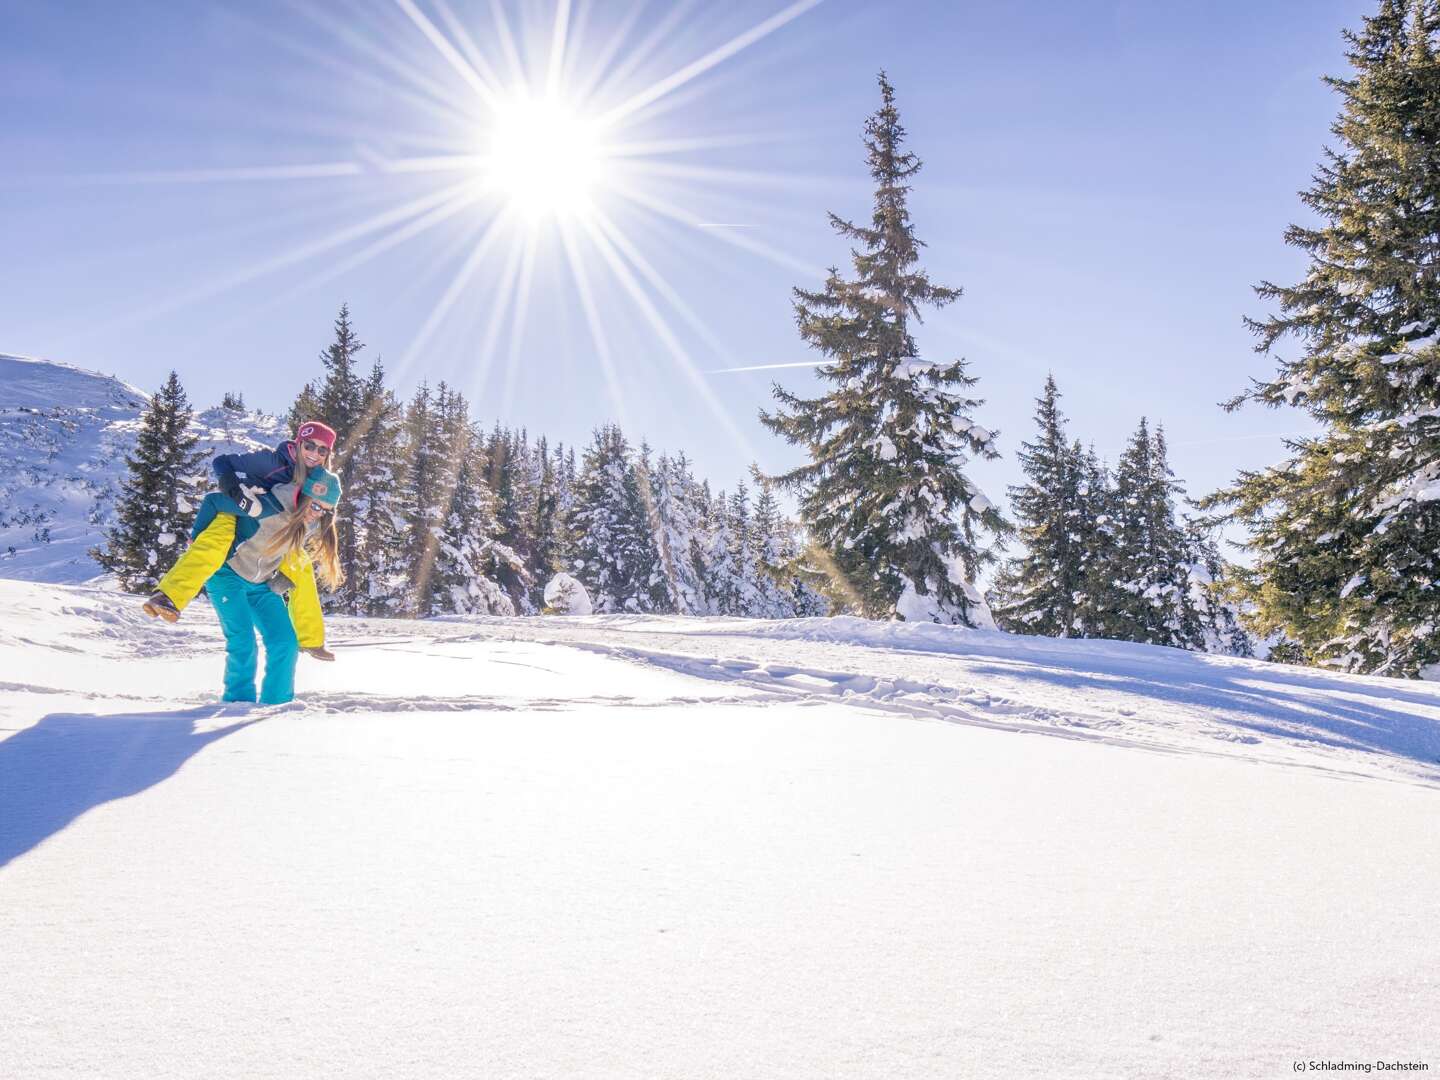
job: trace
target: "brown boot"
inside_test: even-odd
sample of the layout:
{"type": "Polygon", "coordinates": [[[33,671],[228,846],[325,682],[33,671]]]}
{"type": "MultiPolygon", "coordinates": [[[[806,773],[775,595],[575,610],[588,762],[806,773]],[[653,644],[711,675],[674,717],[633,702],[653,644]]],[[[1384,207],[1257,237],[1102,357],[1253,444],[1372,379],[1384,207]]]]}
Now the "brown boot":
{"type": "Polygon", "coordinates": [[[158,617],[167,622],[174,623],[179,620],[181,612],[163,591],[157,591],[142,605],[142,610],[151,617],[158,617]]]}

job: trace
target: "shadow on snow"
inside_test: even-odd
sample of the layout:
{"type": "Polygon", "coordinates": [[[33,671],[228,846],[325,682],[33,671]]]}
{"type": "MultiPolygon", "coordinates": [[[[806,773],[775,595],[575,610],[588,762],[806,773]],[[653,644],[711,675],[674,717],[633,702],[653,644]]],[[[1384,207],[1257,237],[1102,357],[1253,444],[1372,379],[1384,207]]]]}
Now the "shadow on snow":
{"type": "Polygon", "coordinates": [[[254,723],[259,718],[242,720],[215,730],[196,731],[196,722],[227,714],[212,705],[173,712],[105,715],[54,713],[0,743],[0,869],[62,830],[84,813],[103,804],[140,793],[172,776],[188,759],[209,744],[254,723]]]}

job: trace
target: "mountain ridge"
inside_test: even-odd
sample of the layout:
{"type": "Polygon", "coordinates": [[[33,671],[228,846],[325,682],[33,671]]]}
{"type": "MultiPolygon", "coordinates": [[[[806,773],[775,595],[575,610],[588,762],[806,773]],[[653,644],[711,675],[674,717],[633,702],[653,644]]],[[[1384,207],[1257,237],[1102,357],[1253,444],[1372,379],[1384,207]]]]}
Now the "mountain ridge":
{"type": "MultiPolygon", "coordinates": [[[[150,394],[116,377],[62,362],[0,352],[0,578],[74,584],[104,576],[88,551],[101,543],[115,516],[117,500],[150,394]]],[[[218,406],[196,411],[193,423],[205,456],[252,450],[279,442],[286,435],[282,419],[257,411],[240,412],[218,406]]]]}

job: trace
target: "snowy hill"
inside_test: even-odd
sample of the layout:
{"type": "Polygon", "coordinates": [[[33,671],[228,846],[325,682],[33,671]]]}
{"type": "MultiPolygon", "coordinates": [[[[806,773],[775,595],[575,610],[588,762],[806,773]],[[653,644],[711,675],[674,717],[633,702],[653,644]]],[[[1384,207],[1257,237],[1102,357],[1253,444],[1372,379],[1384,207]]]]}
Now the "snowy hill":
{"type": "Polygon", "coordinates": [[[1440,1069],[1440,939],[1433,926],[1440,881],[1440,687],[1114,643],[1057,641],[937,627],[817,619],[786,621],[629,617],[333,621],[334,665],[300,661],[298,702],[270,709],[215,704],[223,656],[214,615],[200,602],[173,628],[142,618],[131,600],[100,588],[0,582],[0,1001],[12,1004],[0,1033],[0,1075],[143,1077],[707,1077],[864,1078],[1283,1076],[1305,1062],[1423,1062],[1440,1069]]]}
{"type": "MultiPolygon", "coordinates": [[[[0,354],[0,578],[73,583],[92,579],[102,572],[86,552],[101,541],[113,518],[115,501],[148,395],[116,378],[54,362],[0,354]]],[[[285,434],[280,420],[258,412],[242,413],[215,407],[196,414],[202,449],[210,456],[276,444],[285,434]]]]}

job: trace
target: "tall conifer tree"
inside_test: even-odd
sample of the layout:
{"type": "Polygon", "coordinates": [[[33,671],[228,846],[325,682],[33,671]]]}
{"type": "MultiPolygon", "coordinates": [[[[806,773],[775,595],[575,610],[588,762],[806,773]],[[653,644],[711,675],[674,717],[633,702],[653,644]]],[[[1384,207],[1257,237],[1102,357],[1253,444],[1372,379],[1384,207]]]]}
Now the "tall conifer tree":
{"type": "Polygon", "coordinates": [[[1239,578],[1258,630],[1281,634],[1307,660],[1348,670],[1405,676],[1440,675],[1440,320],[1440,58],[1440,2],[1384,0],[1359,31],[1345,33],[1352,73],[1326,81],[1342,95],[1341,113],[1332,128],[1339,146],[1328,150],[1302,200],[1321,221],[1287,229],[1285,241],[1310,256],[1304,279],[1292,286],[1262,282],[1256,293],[1278,307],[1278,314],[1250,323],[1263,354],[1287,336],[1300,344],[1298,355],[1279,360],[1277,374],[1233,400],[1302,409],[1322,428],[1317,435],[1287,442],[1290,459],[1274,467],[1241,473],[1234,484],[1205,501],[1250,527],[1254,565],[1239,578]]]}
{"type": "Polygon", "coordinates": [[[122,587],[131,592],[149,592],[184,550],[204,486],[203,454],[196,449],[200,437],[190,429],[193,413],[177,374],[172,371],[164,385],[151,399],[143,413],[134,453],[126,458],[128,472],[117,508],[117,519],[102,547],[91,552],[99,564],[117,577],[122,587]]]}
{"type": "Polygon", "coordinates": [[[918,266],[919,246],[908,213],[909,182],[922,166],[917,156],[900,148],[905,136],[887,77],[878,77],[883,106],[866,122],[864,143],[875,190],[871,224],[861,227],[832,214],[831,225],[853,243],[853,278],[846,279],[833,267],[821,291],[795,290],[795,310],[800,336],[828,360],[816,373],[832,386],[821,398],[804,399],[775,386],[778,410],[760,415],[767,427],[809,451],[809,462],[776,478],[800,493],[803,522],[848,584],[866,616],[911,618],[976,625],[989,623],[988,609],[972,582],[995,555],[980,534],[1005,534],[1009,525],[963,472],[969,456],[997,457],[992,434],[970,418],[982,402],[967,395],[975,383],[962,360],[936,364],[919,361],[911,327],[922,306],[943,307],[959,297],[960,290],[934,285],[918,266]]]}
{"type": "Polygon", "coordinates": [[[1061,395],[1052,376],[1048,376],[1035,415],[1038,431],[1034,441],[1022,443],[1018,456],[1028,482],[1008,489],[1025,552],[1008,561],[996,583],[997,616],[1005,627],[1018,632],[1057,637],[1078,636],[1077,610],[1084,593],[1085,552],[1080,544],[1086,509],[1081,493],[1083,463],[1067,441],[1058,401],[1061,395]]]}

